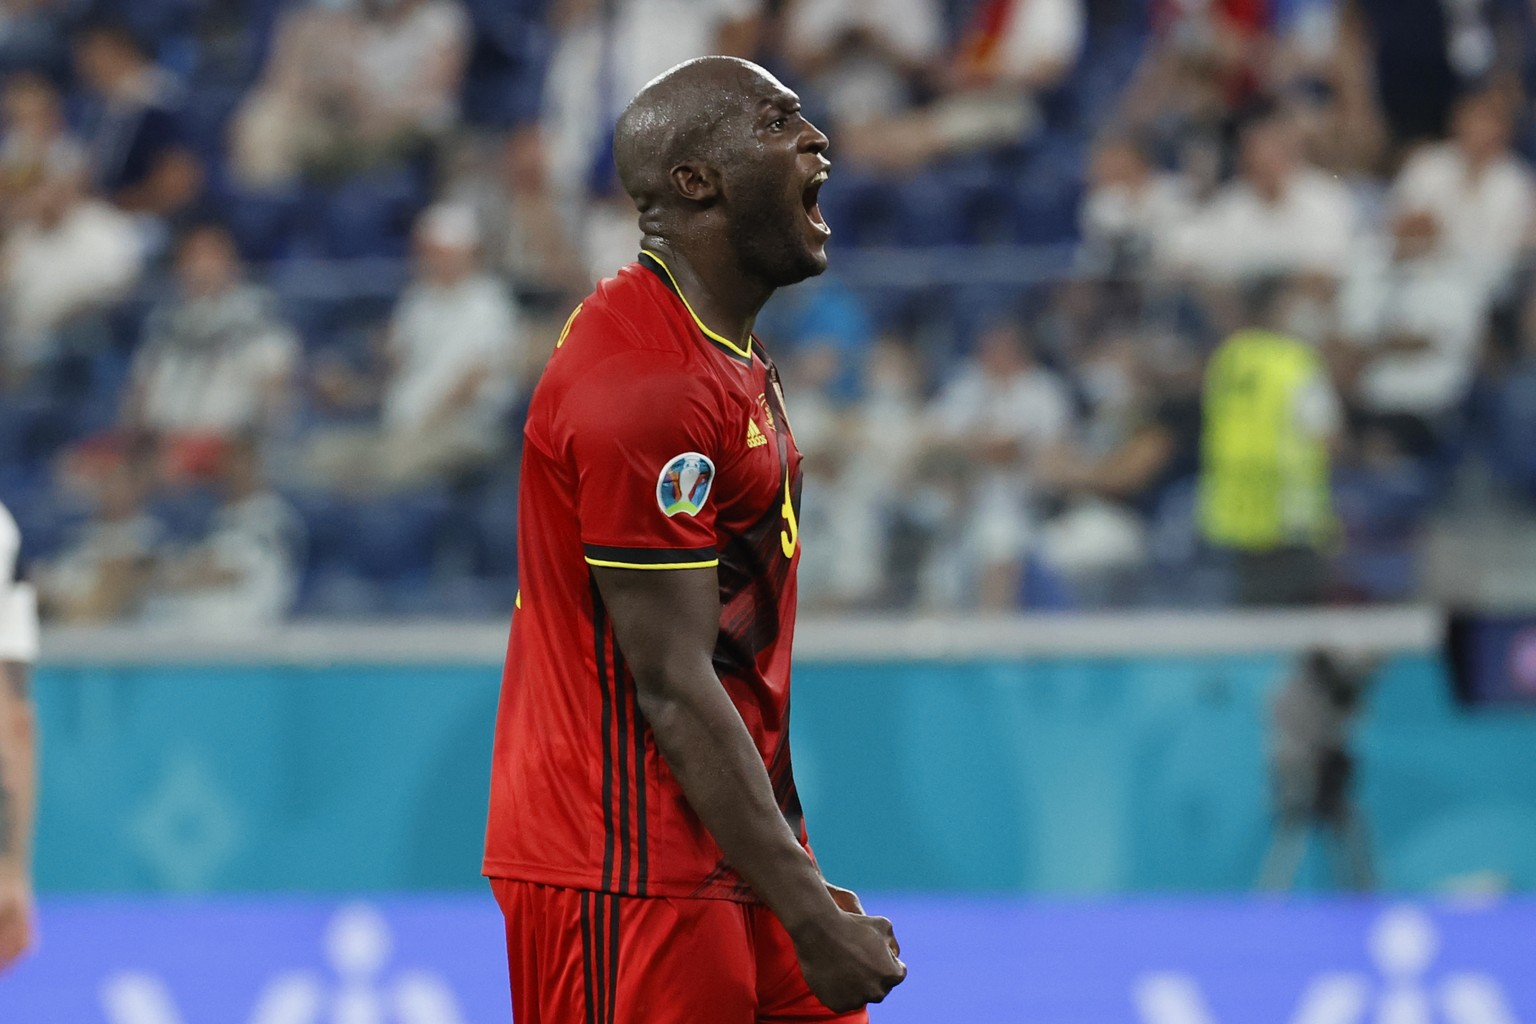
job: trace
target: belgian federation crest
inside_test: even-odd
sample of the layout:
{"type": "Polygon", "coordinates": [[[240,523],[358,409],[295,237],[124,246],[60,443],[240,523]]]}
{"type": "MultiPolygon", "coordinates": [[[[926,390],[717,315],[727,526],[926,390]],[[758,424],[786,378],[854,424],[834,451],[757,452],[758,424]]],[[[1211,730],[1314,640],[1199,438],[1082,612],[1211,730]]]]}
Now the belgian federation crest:
{"type": "Polygon", "coordinates": [[[681,514],[696,516],[707,502],[715,476],[715,467],[708,457],[695,451],[678,455],[667,464],[660,474],[657,487],[657,499],[660,509],[669,518],[681,514]]]}

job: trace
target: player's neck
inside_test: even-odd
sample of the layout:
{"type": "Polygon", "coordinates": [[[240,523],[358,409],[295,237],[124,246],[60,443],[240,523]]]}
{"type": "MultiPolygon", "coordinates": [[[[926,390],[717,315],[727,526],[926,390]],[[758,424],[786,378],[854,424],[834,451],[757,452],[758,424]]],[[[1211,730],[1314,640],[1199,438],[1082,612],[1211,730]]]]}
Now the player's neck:
{"type": "Polygon", "coordinates": [[[662,239],[647,236],[643,247],[665,261],[683,295],[698,318],[711,330],[746,348],[749,344],[757,315],[774,290],[757,282],[741,271],[728,251],[700,253],[686,251],[662,239]]]}

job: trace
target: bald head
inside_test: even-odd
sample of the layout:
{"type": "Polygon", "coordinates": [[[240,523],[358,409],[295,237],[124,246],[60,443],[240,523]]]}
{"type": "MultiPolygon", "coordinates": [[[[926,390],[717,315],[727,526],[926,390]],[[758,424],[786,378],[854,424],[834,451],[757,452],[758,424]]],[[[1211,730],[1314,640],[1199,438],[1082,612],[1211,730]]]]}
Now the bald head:
{"type": "Polygon", "coordinates": [[[614,141],[615,164],[621,183],[642,213],[671,199],[675,194],[670,182],[673,169],[689,161],[699,161],[719,167],[730,160],[734,141],[719,129],[749,116],[753,105],[765,94],[785,91],[773,76],[757,65],[735,57],[709,56],[681,63],[651,81],[633,98],[618,120],[614,141]]]}
{"type": "Polygon", "coordinates": [[[825,243],[831,232],[820,215],[817,194],[830,163],[824,155],[830,142],[804,115],[799,97],[762,68],[739,58],[704,57],[678,65],[646,85],[630,103],[615,126],[614,157],[620,180],[637,207],[643,246],[736,269],[753,292],[785,286],[822,272],[826,266],[825,243]]]}

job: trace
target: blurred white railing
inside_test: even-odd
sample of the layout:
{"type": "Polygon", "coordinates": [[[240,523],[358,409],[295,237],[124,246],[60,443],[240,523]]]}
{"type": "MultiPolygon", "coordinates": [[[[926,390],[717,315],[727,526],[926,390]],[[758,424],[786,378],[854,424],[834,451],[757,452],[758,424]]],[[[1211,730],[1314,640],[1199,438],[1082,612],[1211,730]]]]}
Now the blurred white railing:
{"type": "MultiPolygon", "coordinates": [[[[983,617],[908,617],[806,618],[797,631],[795,651],[798,660],[824,662],[952,661],[1072,656],[1128,657],[1185,654],[1290,653],[1319,645],[1346,651],[1392,653],[1429,651],[1441,644],[1444,614],[1427,606],[1376,609],[1193,613],[1164,612],[983,617]]],[[[303,623],[273,629],[190,634],[183,628],[147,626],[48,629],[43,638],[43,664],[63,666],[234,664],[323,666],[329,664],[500,664],[506,648],[506,623],[413,621],[359,624],[303,623]]]]}

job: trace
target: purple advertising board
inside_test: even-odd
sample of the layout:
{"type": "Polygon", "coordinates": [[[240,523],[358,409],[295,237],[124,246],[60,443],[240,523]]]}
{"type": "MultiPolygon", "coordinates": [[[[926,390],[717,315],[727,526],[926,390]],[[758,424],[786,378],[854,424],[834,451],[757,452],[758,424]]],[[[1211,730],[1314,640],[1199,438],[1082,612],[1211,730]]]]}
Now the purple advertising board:
{"type": "MultiPolygon", "coordinates": [[[[894,918],[911,971],[909,981],[871,1014],[876,1024],[939,1024],[949,1021],[1057,1024],[1536,1024],[1536,900],[1467,904],[1253,900],[1054,903],[894,897],[869,899],[871,909],[894,918]]],[[[489,1024],[510,1019],[499,914],[487,897],[361,899],[353,901],[52,901],[43,906],[42,945],[35,955],[0,981],[0,1022],[7,1024],[489,1024]]]]}

